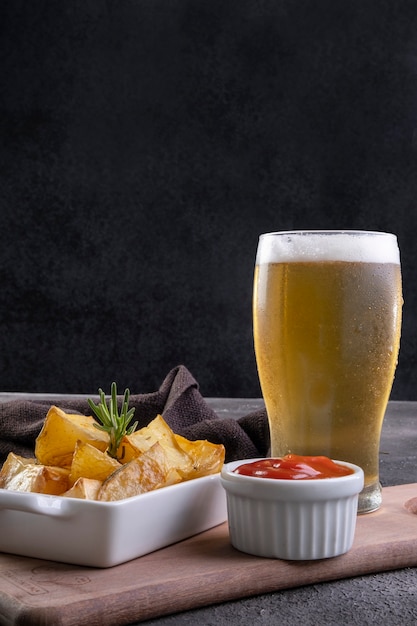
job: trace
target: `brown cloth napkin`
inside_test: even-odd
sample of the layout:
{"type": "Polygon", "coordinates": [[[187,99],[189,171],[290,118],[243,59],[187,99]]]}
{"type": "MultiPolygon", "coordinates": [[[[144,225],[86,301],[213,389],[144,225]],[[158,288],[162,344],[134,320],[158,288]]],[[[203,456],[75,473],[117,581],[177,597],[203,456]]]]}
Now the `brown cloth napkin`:
{"type": "MultiPolygon", "coordinates": [[[[237,420],[232,418],[220,418],[206,403],[199,390],[199,385],[186,367],[180,364],[168,373],[158,391],[150,393],[130,396],[129,407],[135,407],[134,421],[138,420],[138,428],[145,426],[158,414],[162,415],[174,432],[192,440],[206,439],[214,443],[222,443],[226,450],[226,462],[243,458],[252,458],[266,456],[269,448],[269,429],[265,410],[254,412],[237,420]]],[[[35,440],[51,405],[41,401],[13,400],[5,403],[0,403],[0,465],[10,451],[26,457],[33,457],[35,440]]],[[[70,404],[54,403],[67,412],[91,415],[91,410],[86,400],[74,398],[70,404]]]]}

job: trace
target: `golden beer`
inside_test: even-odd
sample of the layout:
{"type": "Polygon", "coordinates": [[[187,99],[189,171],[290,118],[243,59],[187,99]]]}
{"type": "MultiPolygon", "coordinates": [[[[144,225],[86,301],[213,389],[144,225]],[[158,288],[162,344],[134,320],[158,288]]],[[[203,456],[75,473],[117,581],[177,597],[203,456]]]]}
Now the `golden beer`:
{"type": "Polygon", "coordinates": [[[271,233],[260,237],[255,273],[253,306],[255,350],[259,376],[270,425],[272,457],[292,453],[306,455],[325,455],[331,458],[352,462],[362,467],[365,475],[365,487],[359,499],[359,512],[377,509],[381,501],[381,491],[379,483],[379,443],[383,420],[394,377],[400,342],[402,296],[399,254],[395,236],[381,233],[349,232],[316,232],[308,233],[271,233]]]}

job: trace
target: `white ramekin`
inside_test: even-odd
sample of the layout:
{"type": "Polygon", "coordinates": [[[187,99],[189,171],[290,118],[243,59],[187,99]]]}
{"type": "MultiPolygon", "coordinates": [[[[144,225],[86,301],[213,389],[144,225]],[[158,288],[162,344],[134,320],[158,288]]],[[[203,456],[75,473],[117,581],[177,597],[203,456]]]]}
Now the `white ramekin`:
{"type": "Polygon", "coordinates": [[[241,464],[248,463],[259,459],[246,459],[232,462],[224,465],[221,474],[221,483],[226,492],[229,532],[232,545],[241,551],[258,556],[291,560],[307,560],[333,557],[347,552],[352,547],[356,525],[358,496],[364,485],[364,476],[361,468],[350,463],[335,461],[354,470],[352,474],[335,478],[292,480],[253,477],[234,473],[233,470],[241,464]]]}

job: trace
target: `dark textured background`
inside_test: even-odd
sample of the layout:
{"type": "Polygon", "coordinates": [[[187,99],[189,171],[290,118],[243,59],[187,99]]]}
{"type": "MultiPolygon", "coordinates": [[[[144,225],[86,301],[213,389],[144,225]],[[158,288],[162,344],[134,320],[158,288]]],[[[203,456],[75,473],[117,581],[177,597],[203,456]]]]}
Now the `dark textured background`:
{"type": "Polygon", "coordinates": [[[0,286],[1,390],[90,393],[115,381],[137,393],[155,390],[170,368],[182,362],[191,370],[207,396],[258,396],[259,392],[252,343],[251,314],[252,273],[258,236],[263,231],[302,228],[356,228],[394,231],[398,235],[402,254],[405,302],[402,347],[393,398],[417,400],[415,315],[417,274],[415,258],[417,215],[416,143],[417,139],[417,5],[414,0],[126,0],[0,1],[1,56],[0,223],[0,286]]]}

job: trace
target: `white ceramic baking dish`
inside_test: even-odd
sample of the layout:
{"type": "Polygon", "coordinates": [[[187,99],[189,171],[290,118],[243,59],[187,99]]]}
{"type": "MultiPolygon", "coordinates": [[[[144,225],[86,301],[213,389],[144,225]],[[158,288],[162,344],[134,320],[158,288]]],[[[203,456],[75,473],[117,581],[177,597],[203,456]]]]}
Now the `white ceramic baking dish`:
{"type": "Polygon", "coordinates": [[[24,493],[0,489],[0,551],[19,555],[80,565],[104,568],[115,566],[189,537],[222,523],[228,518],[225,493],[220,483],[220,476],[216,474],[165,487],[158,490],[114,502],[101,502],[32,493],[24,493]]]}

